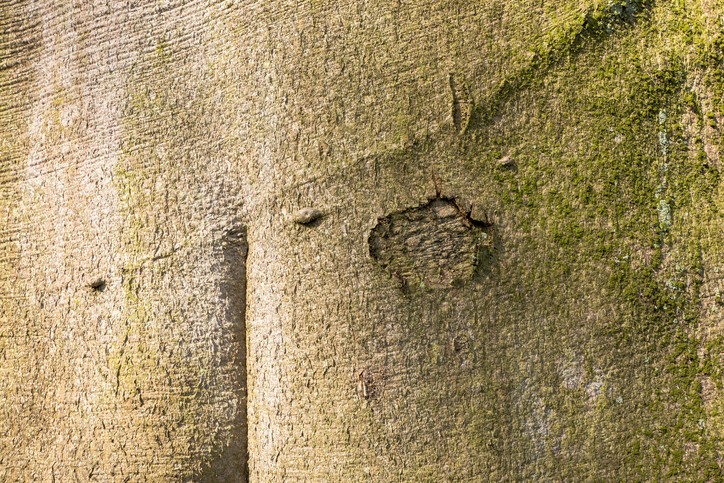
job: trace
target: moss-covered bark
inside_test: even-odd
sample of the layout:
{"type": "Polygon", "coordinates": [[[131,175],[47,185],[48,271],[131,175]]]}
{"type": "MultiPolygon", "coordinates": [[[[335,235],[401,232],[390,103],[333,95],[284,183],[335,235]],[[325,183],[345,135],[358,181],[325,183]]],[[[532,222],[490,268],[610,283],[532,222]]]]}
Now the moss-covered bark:
{"type": "Polygon", "coordinates": [[[724,418],[722,408],[724,255],[721,169],[724,5],[719,2],[433,2],[236,2],[0,3],[3,23],[0,82],[2,140],[0,274],[0,479],[50,481],[54,479],[234,481],[252,480],[473,480],[554,479],[715,481],[723,470],[724,418]],[[320,209],[324,216],[310,224],[295,223],[295,214],[305,206],[320,209]]]}

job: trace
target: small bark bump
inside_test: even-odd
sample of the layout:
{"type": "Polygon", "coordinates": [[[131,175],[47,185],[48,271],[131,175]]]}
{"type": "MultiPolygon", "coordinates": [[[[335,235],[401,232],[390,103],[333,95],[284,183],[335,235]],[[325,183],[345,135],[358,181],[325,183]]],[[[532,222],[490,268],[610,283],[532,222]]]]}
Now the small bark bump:
{"type": "Polygon", "coordinates": [[[497,167],[502,170],[517,171],[517,163],[512,157],[508,155],[501,158],[496,162],[497,167]]]}
{"type": "Polygon", "coordinates": [[[323,212],[318,209],[310,207],[305,207],[296,212],[293,217],[293,221],[297,224],[304,225],[309,225],[319,220],[323,217],[323,212]]]}

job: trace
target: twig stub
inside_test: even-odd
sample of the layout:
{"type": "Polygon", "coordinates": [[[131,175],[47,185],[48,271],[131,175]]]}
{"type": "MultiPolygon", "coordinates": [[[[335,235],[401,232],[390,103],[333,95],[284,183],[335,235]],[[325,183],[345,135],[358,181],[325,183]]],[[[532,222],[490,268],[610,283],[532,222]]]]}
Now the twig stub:
{"type": "Polygon", "coordinates": [[[308,225],[321,218],[323,215],[322,211],[318,209],[310,207],[305,207],[296,212],[293,217],[293,221],[297,224],[308,225]]]}

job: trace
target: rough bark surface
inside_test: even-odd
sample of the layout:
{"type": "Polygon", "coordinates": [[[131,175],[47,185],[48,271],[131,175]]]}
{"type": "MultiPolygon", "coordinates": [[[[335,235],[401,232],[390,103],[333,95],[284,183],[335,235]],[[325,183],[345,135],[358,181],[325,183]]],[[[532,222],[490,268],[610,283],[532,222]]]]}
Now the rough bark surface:
{"type": "Polygon", "coordinates": [[[719,0],[627,1],[218,1],[0,1],[0,481],[432,481],[560,479],[716,481],[723,469],[724,199],[721,158],[724,88],[724,5],[719,0]]]}

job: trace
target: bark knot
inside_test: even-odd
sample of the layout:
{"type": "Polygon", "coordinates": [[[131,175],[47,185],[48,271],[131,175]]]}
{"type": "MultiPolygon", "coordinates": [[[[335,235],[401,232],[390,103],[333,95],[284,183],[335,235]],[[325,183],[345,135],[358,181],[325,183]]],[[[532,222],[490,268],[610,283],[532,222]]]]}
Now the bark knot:
{"type": "Polygon", "coordinates": [[[438,197],[421,206],[411,208],[379,218],[368,239],[370,256],[400,282],[402,287],[423,288],[444,288],[460,284],[472,279],[478,270],[491,255],[492,245],[491,225],[478,209],[473,209],[474,219],[468,210],[461,209],[454,199],[438,197]]]}

